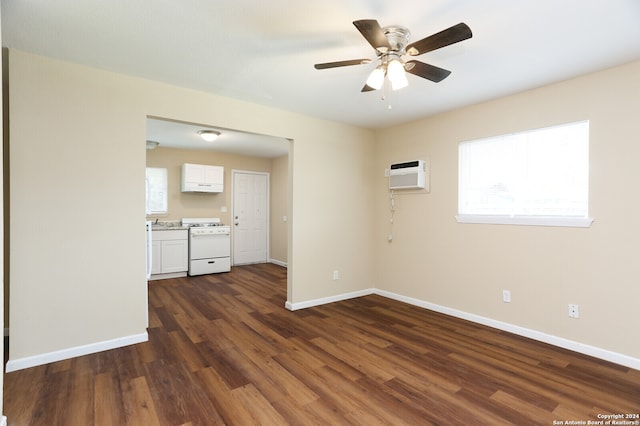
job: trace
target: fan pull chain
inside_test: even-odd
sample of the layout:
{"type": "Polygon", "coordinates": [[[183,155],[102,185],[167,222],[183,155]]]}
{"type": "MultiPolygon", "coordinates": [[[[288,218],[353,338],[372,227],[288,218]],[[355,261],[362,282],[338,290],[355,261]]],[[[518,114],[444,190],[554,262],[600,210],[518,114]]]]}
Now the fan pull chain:
{"type": "Polygon", "coordinates": [[[391,190],[390,199],[390,209],[389,230],[388,236],[387,239],[390,244],[393,240],[393,229],[395,210],[395,195],[394,190],[391,190]]]}
{"type": "MultiPolygon", "coordinates": [[[[390,96],[391,92],[389,92],[389,85],[385,83],[382,88],[381,92],[382,92],[380,100],[383,102],[388,98],[392,97],[390,96]]],[[[391,101],[389,98],[387,109],[390,110],[392,109],[391,101]]]]}

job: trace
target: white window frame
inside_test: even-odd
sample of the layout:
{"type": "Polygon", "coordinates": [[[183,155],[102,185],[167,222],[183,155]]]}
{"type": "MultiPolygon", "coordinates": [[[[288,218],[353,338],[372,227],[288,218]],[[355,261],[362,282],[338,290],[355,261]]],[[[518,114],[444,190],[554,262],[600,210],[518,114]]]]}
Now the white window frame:
{"type": "Polygon", "coordinates": [[[165,168],[161,168],[147,167],[146,170],[146,204],[146,215],[163,215],[168,214],[168,170],[165,168]]]}
{"type": "MultiPolygon", "coordinates": [[[[589,166],[589,139],[588,134],[589,124],[588,120],[554,126],[483,139],[460,142],[459,147],[459,161],[458,214],[456,218],[458,223],[499,224],[516,225],[550,226],[573,227],[589,227],[594,219],[588,216],[589,166]],[[491,213],[491,204],[486,205],[488,213],[481,212],[481,204],[474,202],[472,194],[477,195],[470,181],[469,172],[469,161],[473,161],[469,153],[473,143],[478,143],[475,148],[482,148],[482,144],[491,144],[501,147],[501,153],[506,152],[505,145],[512,144],[513,152],[519,151],[518,155],[510,153],[506,154],[514,164],[530,164],[529,156],[533,152],[530,148],[534,142],[534,138],[561,132],[571,128],[584,131],[586,126],[586,140],[580,142],[586,143],[586,152],[581,160],[586,163],[579,163],[576,167],[577,173],[582,175],[586,181],[583,196],[584,209],[580,214],[564,213],[552,214],[529,214],[533,207],[527,203],[506,203],[501,213],[499,207],[495,205],[495,210],[491,213]]],[[[526,176],[524,182],[530,183],[528,173],[518,173],[526,176]]],[[[515,192],[515,198],[520,196],[517,189],[508,194],[515,192]]],[[[522,187],[530,186],[526,184],[522,187]]]]}

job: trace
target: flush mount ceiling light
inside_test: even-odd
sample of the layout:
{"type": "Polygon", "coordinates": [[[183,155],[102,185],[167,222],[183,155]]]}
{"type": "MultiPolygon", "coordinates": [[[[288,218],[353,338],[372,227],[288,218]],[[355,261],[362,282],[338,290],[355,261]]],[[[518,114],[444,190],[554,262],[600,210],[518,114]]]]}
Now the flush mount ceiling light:
{"type": "Polygon", "coordinates": [[[146,148],[147,150],[151,150],[156,148],[159,146],[159,142],[150,140],[147,140],[146,143],[146,148]]]}
{"type": "Polygon", "coordinates": [[[212,130],[201,130],[197,132],[203,140],[208,141],[206,142],[211,142],[215,140],[220,136],[220,132],[212,130]]]}

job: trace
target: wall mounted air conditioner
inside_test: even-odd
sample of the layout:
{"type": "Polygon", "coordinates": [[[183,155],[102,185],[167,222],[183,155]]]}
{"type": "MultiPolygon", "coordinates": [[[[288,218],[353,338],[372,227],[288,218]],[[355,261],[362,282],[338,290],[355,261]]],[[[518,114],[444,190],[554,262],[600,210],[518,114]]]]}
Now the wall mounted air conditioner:
{"type": "Polygon", "coordinates": [[[426,174],[425,161],[421,160],[415,160],[407,162],[391,164],[389,171],[389,188],[394,190],[399,189],[425,189],[425,180],[426,174]]]}

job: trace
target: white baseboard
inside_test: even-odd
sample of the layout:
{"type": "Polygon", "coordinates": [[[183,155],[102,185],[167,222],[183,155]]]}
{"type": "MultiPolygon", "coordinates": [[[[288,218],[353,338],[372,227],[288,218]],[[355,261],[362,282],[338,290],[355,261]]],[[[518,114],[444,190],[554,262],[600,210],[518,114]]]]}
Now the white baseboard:
{"type": "Polygon", "coordinates": [[[375,289],[371,288],[355,292],[347,293],[339,295],[297,303],[290,303],[288,300],[285,304],[286,309],[293,311],[297,310],[331,303],[368,295],[375,294],[375,289]]]}
{"type": "Polygon", "coordinates": [[[6,416],[2,416],[2,418],[0,420],[0,426],[7,426],[7,420],[6,416]]]}
{"type": "Polygon", "coordinates": [[[6,365],[6,371],[7,373],[40,365],[72,358],[108,350],[148,341],[148,334],[146,331],[143,333],[124,337],[71,348],[47,353],[34,356],[26,357],[8,361],[6,365]]]}
{"type": "Polygon", "coordinates": [[[484,325],[566,349],[635,369],[640,370],[640,359],[575,341],[537,331],[473,314],[442,306],[416,299],[381,290],[376,289],[375,294],[448,315],[484,325]]]}
{"type": "Polygon", "coordinates": [[[275,259],[269,259],[269,262],[277,265],[280,266],[287,268],[288,266],[287,262],[280,261],[275,259]]]}
{"type": "Polygon", "coordinates": [[[368,295],[374,294],[444,314],[512,333],[518,335],[590,356],[635,369],[640,370],[640,359],[553,335],[484,317],[417,299],[378,289],[372,288],[365,290],[292,304],[287,301],[285,307],[292,311],[368,295]]]}
{"type": "Polygon", "coordinates": [[[182,272],[164,273],[158,274],[154,274],[149,277],[149,281],[153,281],[166,279],[175,278],[186,277],[188,272],[184,271],[182,272]]]}

